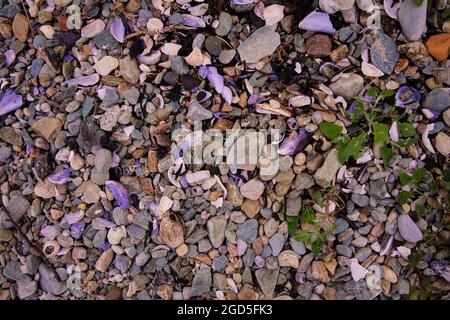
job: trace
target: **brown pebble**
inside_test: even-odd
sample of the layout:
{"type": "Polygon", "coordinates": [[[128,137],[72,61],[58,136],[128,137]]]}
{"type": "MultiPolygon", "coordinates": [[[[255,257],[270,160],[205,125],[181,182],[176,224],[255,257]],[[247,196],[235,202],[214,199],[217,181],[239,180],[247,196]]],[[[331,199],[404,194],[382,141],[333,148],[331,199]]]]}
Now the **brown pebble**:
{"type": "Polygon", "coordinates": [[[306,44],[306,51],[310,56],[318,58],[323,57],[329,56],[332,48],[332,45],[330,40],[328,36],[321,34],[316,34],[307,39],[306,44]]]}
{"type": "Polygon", "coordinates": [[[12,29],[14,34],[17,38],[18,40],[22,42],[26,42],[27,40],[30,29],[27,19],[24,15],[19,13],[15,15],[12,25],[12,29]]]}

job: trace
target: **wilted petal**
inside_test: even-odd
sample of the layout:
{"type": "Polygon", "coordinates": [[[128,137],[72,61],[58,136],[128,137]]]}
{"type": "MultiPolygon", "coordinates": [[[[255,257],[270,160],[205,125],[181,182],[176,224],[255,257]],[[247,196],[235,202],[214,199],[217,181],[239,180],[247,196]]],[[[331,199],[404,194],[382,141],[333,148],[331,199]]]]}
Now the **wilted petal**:
{"type": "Polygon", "coordinates": [[[263,101],[263,97],[260,95],[255,94],[251,94],[251,95],[248,100],[248,104],[251,105],[259,103],[262,101],[263,101]]]}
{"type": "Polygon", "coordinates": [[[299,133],[295,132],[292,132],[289,137],[285,138],[286,139],[282,142],[280,147],[278,151],[278,154],[283,155],[293,155],[297,148],[300,143],[301,142],[308,137],[308,133],[306,132],[304,128],[301,128],[299,133]]]}
{"type": "Polygon", "coordinates": [[[231,104],[232,102],[232,93],[231,89],[225,86],[224,86],[222,91],[221,94],[222,96],[228,104],[231,104]]]}
{"type": "Polygon", "coordinates": [[[65,184],[66,183],[71,180],[70,178],[70,174],[73,172],[72,168],[66,168],[68,169],[59,170],[54,173],[48,177],[48,180],[53,183],[59,185],[65,184]]]}
{"type": "Polygon", "coordinates": [[[263,20],[264,20],[264,11],[265,7],[263,2],[258,2],[254,8],[254,12],[256,16],[257,16],[263,20]]]}
{"type": "Polygon", "coordinates": [[[407,86],[403,86],[398,89],[398,90],[395,96],[396,102],[396,106],[401,106],[413,103],[419,100],[421,96],[419,92],[419,91],[414,88],[407,86]]]}
{"type": "Polygon", "coordinates": [[[117,201],[121,209],[122,208],[128,208],[129,206],[129,196],[128,191],[125,186],[118,182],[110,180],[109,180],[105,182],[105,184],[106,188],[111,192],[113,196],[117,201]]]}
{"type": "Polygon", "coordinates": [[[428,109],[422,108],[422,112],[428,120],[433,120],[437,119],[440,115],[440,113],[439,112],[428,109]]]}
{"type": "Polygon", "coordinates": [[[299,28],[309,31],[318,32],[322,32],[332,34],[334,34],[336,31],[332,24],[328,14],[321,12],[313,11],[300,22],[299,28]]]}
{"type": "Polygon", "coordinates": [[[206,24],[204,20],[198,17],[192,15],[186,14],[182,14],[183,20],[183,25],[194,28],[202,28],[206,27],[206,24]]]}
{"type": "Polygon", "coordinates": [[[218,93],[222,93],[222,91],[224,87],[224,81],[223,77],[218,74],[217,71],[215,72],[211,72],[207,77],[211,85],[218,93]]]}
{"type": "Polygon", "coordinates": [[[119,18],[118,18],[114,20],[114,21],[110,26],[110,32],[111,34],[118,42],[123,43],[125,38],[125,27],[121,19],[119,18]]]}
{"type": "Polygon", "coordinates": [[[384,75],[384,73],[376,67],[373,65],[369,63],[363,61],[361,67],[361,69],[364,75],[371,77],[380,77],[384,75]]]}
{"type": "Polygon", "coordinates": [[[22,96],[17,94],[11,89],[9,89],[0,99],[0,116],[8,113],[14,111],[23,105],[23,101],[22,96]]]}
{"type": "Polygon", "coordinates": [[[69,86],[73,85],[88,86],[92,86],[96,84],[100,79],[100,78],[99,74],[95,73],[90,75],[84,76],[77,78],[67,80],[66,83],[69,86]]]}
{"type": "Polygon", "coordinates": [[[5,67],[9,67],[14,61],[16,57],[14,50],[8,50],[4,52],[5,58],[5,67]]]}
{"type": "Polygon", "coordinates": [[[354,281],[358,281],[365,278],[365,277],[368,272],[368,270],[363,267],[357,262],[354,261],[350,263],[351,274],[354,281]]]}
{"type": "Polygon", "coordinates": [[[400,7],[402,3],[402,1],[400,1],[394,4],[394,0],[384,0],[384,9],[387,15],[392,18],[396,20],[397,20],[397,14],[400,7]]]}
{"type": "Polygon", "coordinates": [[[203,60],[203,56],[201,51],[199,48],[195,47],[191,53],[185,58],[187,64],[191,65],[192,66],[199,66],[201,65],[203,60]]]}
{"type": "Polygon", "coordinates": [[[199,69],[199,74],[201,78],[205,79],[211,72],[209,68],[210,67],[205,66],[201,66],[199,69]]]}
{"type": "Polygon", "coordinates": [[[391,126],[390,131],[389,129],[390,138],[395,142],[399,140],[399,135],[397,122],[395,121],[394,121],[391,126]]]}
{"type": "Polygon", "coordinates": [[[236,5],[242,5],[251,4],[255,2],[255,0],[232,0],[230,1],[236,5]]]}

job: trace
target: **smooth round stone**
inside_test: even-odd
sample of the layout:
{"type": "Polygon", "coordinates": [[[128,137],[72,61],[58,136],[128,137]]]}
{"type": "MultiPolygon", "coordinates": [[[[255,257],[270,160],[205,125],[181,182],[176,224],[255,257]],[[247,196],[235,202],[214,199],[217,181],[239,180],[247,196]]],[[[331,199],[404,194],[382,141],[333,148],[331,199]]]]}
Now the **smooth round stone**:
{"type": "Polygon", "coordinates": [[[215,31],[218,36],[225,36],[230,32],[232,25],[232,18],[230,14],[222,11],[219,16],[219,24],[215,31]]]}

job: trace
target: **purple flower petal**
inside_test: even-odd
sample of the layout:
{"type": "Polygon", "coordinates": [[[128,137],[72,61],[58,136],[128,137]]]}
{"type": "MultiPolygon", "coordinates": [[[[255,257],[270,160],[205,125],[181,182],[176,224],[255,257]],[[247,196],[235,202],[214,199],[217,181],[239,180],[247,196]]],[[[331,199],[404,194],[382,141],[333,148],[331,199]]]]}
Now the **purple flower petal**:
{"type": "Polygon", "coordinates": [[[53,173],[53,174],[48,177],[48,180],[53,183],[59,185],[65,184],[67,182],[71,180],[70,178],[70,174],[73,172],[72,168],[66,168],[68,169],[58,170],[53,173]]]}
{"type": "Polygon", "coordinates": [[[17,94],[11,89],[9,89],[0,99],[0,116],[8,113],[14,111],[23,105],[23,101],[22,96],[17,94]]]}
{"type": "Polygon", "coordinates": [[[395,142],[399,140],[399,135],[397,123],[398,122],[394,121],[391,126],[389,132],[391,140],[395,142]]]}
{"type": "Polygon", "coordinates": [[[332,34],[334,34],[336,31],[332,24],[328,14],[321,12],[313,11],[300,22],[299,28],[309,31],[318,32],[322,32],[332,34]]]}
{"type": "Polygon", "coordinates": [[[422,112],[428,120],[433,120],[437,119],[440,115],[440,113],[439,112],[424,108],[422,108],[422,112]]]}
{"type": "Polygon", "coordinates": [[[188,27],[197,28],[205,28],[206,26],[206,24],[204,20],[199,17],[187,14],[182,14],[183,19],[183,23],[182,24],[188,27]]]}
{"type": "Polygon", "coordinates": [[[221,94],[222,96],[228,104],[231,104],[232,102],[232,93],[231,89],[225,86],[224,86],[222,91],[221,94]]]}
{"type": "Polygon", "coordinates": [[[64,217],[67,221],[71,225],[76,223],[80,221],[84,218],[84,211],[80,210],[77,211],[73,213],[66,213],[64,217]]]}
{"type": "Polygon", "coordinates": [[[255,94],[251,94],[251,95],[248,100],[248,104],[251,105],[259,103],[263,100],[263,97],[260,95],[255,94]]]}
{"type": "Polygon", "coordinates": [[[384,0],[384,9],[387,15],[392,18],[396,20],[398,19],[398,15],[397,17],[398,11],[399,9],[402,3],[403,2],[398,2],[394,4],[394,1],[392,0],[384,0]]]}
{"type": "Polygon", "coordinates": [[[199,74],[202,79],[205,79],[211,72],[209,68],[210,67],[205,66],[201,66],[200,68],[199,66],[199,74]]]}
{"type": "Polygon", "coordinates": [[[185,189],[188,188],[188,184],[187,182],[186,175],[183,175],[180,181],[180,185],[185,189]]]}
{"type": "Polygon", "coordinates": [[[90,75],[84,76],[77,78],[67,80],[66,83],[69,86],[74,85],[87,86],[91,86],[96,84],[100,79],[100,78],[99,74],[95,73],[90,75]]]}
{"type": "Polygon", "coordinates": [[[295,132],[295,131],[291,133],[289,137],[285,138],[280,147],[278,151],[278,154],[283,155],[293,155],[295,152],[300,143],[301,142],[308,137],[309,134],[306,132],[304,128],[301,128],[299,133],[295,132]]]}
{"type": "Polygon", "coordinates": [[[113,37],[119,42],[122,43],[124,42],[125,34],[125,27],[121,19],[119,18],[118,18],[114,20],[114,21],[110,26],[110,32],[113,37]]]}
{"type": "Polygon", "coordinates": [[[398,90],[395,96],[396,102],[396,106],[401,106],[413,103],[417,101],[421,98],[419,91],[411,87],[407,86],[403,86],[398,89],[398,90]]]}
{"type": "Polygon", "coordinates": [[[115,181],[109,180],[105,182],[105,184],[106,188],[110,191],[118,203],[121,208],[128,208],[129,206],[129,197],[128,190],[120,183],[115,181]]]}
{"type": "Polygon", "coordinates": [[[15,52],[12,50],[8,50],[4,52],[5,58],[5,67],[9,67],[14,61],[16,57],[16,56],[15,52]]]}
{"type": "Polygon", "coordinates": [[[74,224],[72,224],[71,229],[71,235],[75,237],[76,238],[80,237],[83,233],[85,228],[85,224],[84,221],[81,221],[74,224]]]}
{"type": "Polygon", "coordinates": [[[243,5],[250,4],[254,3],[254,0],[231,0],[231,2],[235,5],[243,5]]]}

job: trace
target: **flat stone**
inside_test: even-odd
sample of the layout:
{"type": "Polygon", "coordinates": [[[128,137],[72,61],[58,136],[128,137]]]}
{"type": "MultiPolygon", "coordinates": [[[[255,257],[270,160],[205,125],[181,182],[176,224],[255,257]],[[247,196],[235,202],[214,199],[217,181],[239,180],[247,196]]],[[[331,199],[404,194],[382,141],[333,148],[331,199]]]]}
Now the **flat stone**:
{"type": "Polygon", "coordinates": [[[222,244],[225,238],[225,230],[227,223],[227,219],[223,216],[215,216],[217,217],[212,217],[207,223],[207,229],[209,238],[214,248],[219,248],[222,244]]]}
{"type": "Polygon", "coordinates": [[[426,28],[427,8],[427,1],[423,1],[419,7],[411,1],[403,1],[401,4],[397,14],[398,14],[398,20],[406,37],[411,41],[415,41],[420,39],[426,28]]]}
{"type": "Polygon", "coordinates": [[[37,290],[37,282],[33,281],[25,280],[20,280],[17,282],[18,290],[17,292],[19,297],[22,300],[33,295],[37,290]]]}
{"type": "Polygon", "coordinates": [[[61,129],[62,125],[59,119],[58,119],[54,117],[46,117],[40,119],[32,124],[31,128],[37,133],[41,136],[48,141],[50,141],[55,138],[61,129]]]}
{"type": "Polygon", "coordinates": [[[279,255],[283,248],[286,241],[286,236],[280,233],[276,233],[269,241],[269,243],[271,247],[273,256],[276,257],[279,255]]]}
{"type": "Polygon", "coordinates": [[[109,170],[112,164],[112,154],[110,150],[102,148],[98,150],[95,156],[94,163],[94,167],[91,172],[91,181],[99,185],[104,185],[107,180],[109,180],[109,170]]]}
{"type": "Polygon", "coordinates": [[[110,248],[102,253],[96,262],[95,269],[100,272],[106,272],[112,261],[114,256],[114,253],[112,249],[110,248]]]}
{"type": "Polygon", "coordinates": [[[298,216],[300,212],[300,210],[302,206],[302,201],[301,197],[296,197],[298,198],[287,198],[286,201],[286,215],[289,216],[298,216]]]}
{"type": "Polygon", "coordinates": [[[98,73],[102,76],[108,75],[110,73],[119,66],[119,60],[115,58],[110,56],[106,56],[101,59],[95,63],[94,67],[97,72],[98,73]]]}
{"type": "Polygon", "coordinates": [[[21,196],[17,195],[12,197],[11,198],[8,205],[6,209],[10,214],[15,223],[18,223],[22,217],[26,214],[30,206],[30,202],[28,200],[21,196]]]}
{"type": "Polygon", "coordinates": [[[309,174],[305,172],[300,172],[302,173],[297,174],[293,187],[298,190],[302,190],[311,188],[315,183],[313,177],[309,174]]]}
{"type": "Polygon", "coordinates": [[[351,73],[353,74],[347,74],[347,76],[343,76],[334,82],[329,85],[329,87],[335,95],[341,96],[348,100],[352,100],[362,89],[364,84],[364,79],[360,75],[351,73]]]}
{"type": "Polygon", "coordinates": [[[200,296],[205,293],[209,292],[211,286],[212,280],[211,272],[208,268],[198,269],[194,276],[192,283],[191,293],[193,297],[198,296],[200,296]]]}
{"type": "Polygon", "coordinates": [[[330,38],[326,35],[322,34],[315,34],[307,39],[306,42],[306,52],[311,56],[315,58],[318,58],[325,57],[329,56],[331,52],[332,46],[330,38]]]}
{"type": "Polygon", "coordinates": [[[327,156],[321,168],[318,169],[314,175],[314,178],[317,184],[324,187],[331,183],[340,167],[342,166],[338,159],[338,153],[337,149],[332,149],[327,156]]]}
{"type": "Polygon", "coordinates": [[[215,31],[217,35],[222,37],[227,35],[230,31],[232,26],[232,18],[230,14],[226,12],[222,11],[219,16],[219,24],[215,31]]]}
{"type": "Polygon", "coordinates": [[[274,270],[269,270],[265,268],[261,268],[263,269],[259,269],[255,272],[255,276],[258,283],[265,296],[270,297],[273,295],[278,279],[279,272],[279,268],[273,269],[274,270]]]}
{"type": "Polygon", "coordinates": [[[120,44],[112,35],[109,29],[110,28],[105,28],[103,31],[98,34],[92,39],[95,45],[99,48],[103,50],[116,50],[120,48],[120,44]]]}
{"type": "Polygon", "coordinates": [[[241,210],[246,214],[248,218],[254,218],[260,211],[262,207],[262,206],[259,200],[255,200],[245,199],[242,204],[241,206],[241,210]]]}
{"type": "Polygon", "coordinates": [[[43,263],[39,266],[40,282],[39,280],[40,287],[42,290],[53,295],[59,295],[66,291],[66,285],[59,281],[54,273],[43,263]]]}
{"type": "Polygon", "coordinates": [[[391,74],[399,58],[399,54],[397,46],[394,40],[382,32],[372,45],[370,50],[371,60],[372,64],[376,66],[380,70],[387,74],[391,74]]]}
{"type": "Polygon", "coordinates": [[[450,137],[446,134],[442,132],[439,132],[436,137],[436,148],[442,155],[446,157],[447,156],[450,154],[450,137]]]}
{"type": "Polygon", "coordinates": [[[353,7],[355,0],[319,0],[319,7],[325,12],[329,14],[333,14],[339,11],[343,10],[347,10],[353,7]]]}
{"type": "Polygon", "coordinates": [[[213,117],[213,113],[202,106],[198,101],[195,100],[190,103],[188,110],[187,117],[188,118],[195,121],[201,121],[205,120],[210,119],[213,117]]]}
{"type": "Polygon", "coordinates": [[[81,31],[81,36],[84,38],[93,38],[104,30],[106,26],[104,21],[100,19],[96,19],[82,28],[81,31]]]}
{"type": "Polygon", "coordinates": [[[369,200],[370,200],[368,196],[366,195],[359,194],[353,193],[351,197],[351,200],[360,207],[365,207],[369,205],[369,200]]]}
{"type": "Polygon", "coordinates": [[[253,200],[258,200],[263,193],[265,189],[265,185],[261,181],[254,179],[252,179],[240,187],[240,193],[246,198],[253,200]]]}
{"type": "Polygon", "coordinates": [[[23,140],[20,131],[11,127],[6,126],[2,126],[0,129],[0,139],[1,139],[7,143],[8,143],[15,146],[22,146],[23,142],[23,140]]]}
{"type": "Polygon", "coordinates": [[[237,49],[242,61],[249,63],[255,63],[268,56],[274,52],[278,47],[281,43],[279,34],[273,30],[273,28],[266,26],[258,29],[239,45],[237,49]]]}
{"type": "Polygon", "coordinates": [[[239,226],[239,227],[236,232],[237,237],[242,240],[249,244],[253,242],[256,238],[258,230],[258,224],[257,220],[253,219],[249,219],[239,226]]]}
{"type": "Polygon", "coordinates": [[[422,107],[425,108],[441,113],[443,112],[450,107],[450,97],[449,92],[447,88],[436,88],[431,91],[426,97],[423,103],[422,107]]]}
{"type": "Polygon", "coordinates": [[[28,23],[28,21],[25,15],[19,13],[14,16],[14,19],[12,25],[12,30],[17,39],[22,42],[26,42],[28,38],[29,30],[30,32],[30,27],[28,23]]]}
{"type": "Polygon", "coordinates": [[[120,73],[124,80],[131,84],[136,84],[139,82],[140,70],[139,70],[137,62],[133,59],[131,57],[127,56],[126,58],[120,59],[119,66],[120,73]]]}
{"type": "Polygon", "coordinates": [[[295,269],[297,269],[299,265],[299,258],[298,254],[291,250],[285,250],[279,254],[277,258],[279,266],[282,267],[291,267],[295,269]]]}

